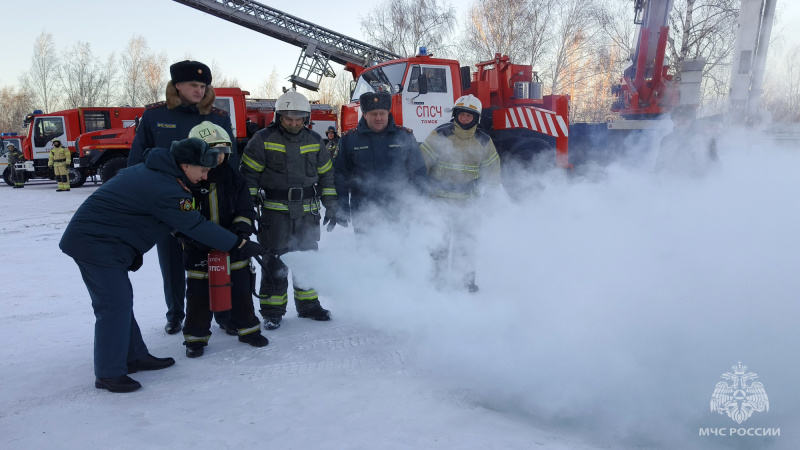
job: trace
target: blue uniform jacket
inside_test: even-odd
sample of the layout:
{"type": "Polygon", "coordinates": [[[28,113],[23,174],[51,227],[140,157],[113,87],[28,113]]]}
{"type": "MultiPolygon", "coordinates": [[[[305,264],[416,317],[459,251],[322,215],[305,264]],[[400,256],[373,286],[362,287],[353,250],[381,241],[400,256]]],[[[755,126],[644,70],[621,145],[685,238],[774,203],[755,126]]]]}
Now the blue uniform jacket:
{"type": "Polygon", "coordinates": [[[101,266],[127,268],[137,255],[145,253],[174,230],[178,231],[211,247],[227,251],[233,247],[238,239],[236,235],[205,219],[193,206],[192,192],[186,187],[190,184],[168,150],[156,147],[147,153],[145,163],[124,169],[116,176],[96,190],[77,210],[70,221],[62,237],[59,246],[63,252],[75,259],[101,266]]]}
{"type": "MultiPolygon", "coordinates": [[[[226,111],[215,108],[208,114],[202,116],[195,105],[181,105],[169,110],[164,101],[150,106],[144,111],[129,153],[128,162],[129,167],[144,161],[144,151],[151,148],[165,148],[169,149],[173,141],[181,140],[187,138],[191,129],[202,122],[207,120],[222,127],[227,132],[231,139],[235,141],[235,137],[232,131],[230,117],[226,111]]],[[[231,161],[233,167],[238,168],[238,156],[235,161],[231,161]]]]}
{"type": "Polygon", "coordinates": [[[339,153],[334,159],[335,185],[339,202],[339,212],[348,219],[352,208],[353,212],[365,206],[366,202],[385,206],[410,186],[415,193],[421,193],[424,186],[427,170],[418,144],[411,130],[395,124],[393,117],[390,113],[387,127],[379,133],[370,130],[364,118],[360,120],[357,128],[346,133],[339,139],[339,153]]]}

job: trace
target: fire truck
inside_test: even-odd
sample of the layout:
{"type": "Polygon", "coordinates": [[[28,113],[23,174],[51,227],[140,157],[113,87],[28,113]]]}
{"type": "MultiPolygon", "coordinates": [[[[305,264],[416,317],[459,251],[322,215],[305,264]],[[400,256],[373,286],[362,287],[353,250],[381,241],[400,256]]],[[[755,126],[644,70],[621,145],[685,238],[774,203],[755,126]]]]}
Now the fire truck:
{"type": "MultiPolygon", "coordinates": [[[[80,135],[75,143],[80,169],[84,171],[86,176],[99,175],[102,182],[106,182],[127,166],[128,155],[135,136],[135,125],[119,128],[94,131],[80,135]]],[[[214,106],[229,112],[237,148],[240,154],[254,131],[265,127],[271,123],[274,117],[274,100],[248,100],[249,92],[236,88],[215,88],[216,98],[214,106]]],[[[312,104],[311,127],[322,134],[329,125],[336,125],[336,117],[329,105],[312,104]]]]}
{"type": "Polygon", "coordinates": [[[8,163],[8,152],[7,145],[12,144],[18,149],[22,150],[22,141],[25,138],[17,133],[5,132],[0,134],[0,171],[2,174],[3,181],[10,186],[15,185],[10,181],[11,169],[8,163]]]}
{"type": "Polygon", "coordinates": [[[142,113],[145,108],[137,107],[85,107],[44,114],[40,111],[35,111],[25,117],[24,124],[27,129],[27,135],[23,141],[23,153],[27,161],[34,162],[26,168],[27,178],[52,178],[48,165],[49,154],[52,147],[52,140],[56,138],[60,139],[63,145],[69,147],[73,155],[73,164],[69,169],[69,178],[71,187],[79,187],[85,183],[88,172],[86,168],[82,167],[75,148],[75,142],[81,134],[98,130],[105,131],[114,128],[123,128],[131,126],[142,113]]]}
{"type": "Polygon", "coordinates": [[[490,134],[505,165],[513,161],[528,163],[546,154],[558,167],[569,167],[567,148],[569,132],[569,97],[558,95],[541,97],[541,85],[531,66],[512,63],[507,56],[497,54],[492,60],[479,63],[475,68],[463,67],[455,60],[434,58],[423,49],[416,56],[407,58],[330,30],[254,1],[193,0],[174,1],[303,48],[294,72],[289,79],[295,85],[317,91],[321,77],[335,76],[329,62],[341,64],[352,73],[356,81],[350,104],[343,106],[341,113],[342,130],[346,131],[357,126],[360,112],[357,101],[361,93],[381,90],[392,94],[392,113],[397,123],[412,129],[418,141],[423,141],[434,128],[450,120],[445,110],[461,95],[473,94],[483,102],[482,127],[490,134]]]}

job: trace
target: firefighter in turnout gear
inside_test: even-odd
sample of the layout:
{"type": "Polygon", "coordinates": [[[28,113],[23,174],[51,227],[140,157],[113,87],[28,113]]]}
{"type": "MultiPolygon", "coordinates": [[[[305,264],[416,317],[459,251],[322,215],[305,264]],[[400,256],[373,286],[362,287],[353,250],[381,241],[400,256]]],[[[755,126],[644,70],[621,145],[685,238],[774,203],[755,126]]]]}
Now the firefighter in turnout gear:
{"type": "Polygon", "coordinates": [[[56,190],[57,192],[66,191],[70,191],[70,186],[69,181],[68,170],[71,164],[71,153],[67,147],[63,147],[59,139],[53,139],[52,142],[53,146],[50,152],[48,163],[48,168],[53,168],[58,186],[56,190]]]}
{"type": "Polygon", "coordinates": [[[441,286],[445,277],[448,256],[452,248],[453,270],[461,277],[461,281],[470,292],[475,292],[479,289],[475,282],[474,255],[475,244],[471,229],[475,222],[466,209],[475,207],[476,200],[480,197],[482,188],[487,191],[499,190],[501,179],[500,159],[489,136],[478,128],[482,109],[480,101],[471,94],[457,99],[452,110],[452,121],[438,127],[426,138],[421,147],[427,169],[431,196],[438,201],[437,210],[444,214],[446,230],[443,243],[432,252],[435,265],[435,282],[441,286]]]}
{"type": "Polygon", "coordinates": [[[336,130],[334,126],[329,126],[326,131],[326,136],[324,140],[324,144],[330,155],[330,158],[333,159],[337,155],[338,149],[339,136],[336,134],[336,130]]]}
{"type": "MultiPolygon", "coordinates": [[[[231,139],[222,127],[207,121],[192,128],[188,137],[203,139],[209,146],[220,150],[218,166],[209,170],[207,180],[202,181],[192,189],[196,203],[195,207],[207,220],[216,223],[244,239],[248,239],[253,232],[255,213],[245,180],[239,172],[228,164],[232,145],[231,139]]],[[[208,253],[211,248],[182,235],[181,240],[184,245],[184,266],[187,272],[186,297],[187,301],[185,322],[183,332],[186,355],[191,358],[202,356],[211,334],[212,313],[209,308],[209,290],[208,253]]],[[[255,316],[252,297],[252,280],[255,274],[251,269],[250,259],[237,259],[230,257],[231,296],[232,306],[225,332],[238,335],[239,341],[257,347],[268,346],[268,339],[261,334],[259,321],[255,316]]]]}
{"type": "MultiPolygon", "coordinates": [[[[310,104],[306,97],[292,89],[277,98],[274,123],[256,133],[244,150],[240,170],[245,177],[256,206],[260,211],[258,241],[269,251],[263,266],[259,296],[260,306],[266,329],[278,329],[286,311],[288,300],[288,268],[280,259],[281,255],[291,251],[317,250],[320,237],[320,202],[325,208],[325,222],[330,229],[336,224],[336,197],[332,164],[320,136],[306,127],[310,118],[310,104]]],[[[321,307],[316,290],[306,286],[301,287],[294,281],[294,302],[299,317],[323,321],[331,319],[329,311],[321,307]]]]}
{"type": "Polygon", "coordinates": [[[8,163],[10,170],[11,180],[14,184],[13,188],[24,188],[25,178],[24,170],[16,170],[16,163],[25,161],[24,157],[21,151],[12,144],[7,144],[8,156],[8,163]]]}

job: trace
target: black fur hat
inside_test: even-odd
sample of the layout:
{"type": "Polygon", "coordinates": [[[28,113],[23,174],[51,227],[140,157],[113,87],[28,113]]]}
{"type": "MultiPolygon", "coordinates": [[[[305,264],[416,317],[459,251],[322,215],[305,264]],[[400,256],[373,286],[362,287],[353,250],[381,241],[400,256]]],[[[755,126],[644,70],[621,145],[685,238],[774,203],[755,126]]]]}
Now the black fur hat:
{"type": "Polygon", "coordinates": [[[196,61],[185,60],[171,65],[170,68],[170,74],[172,83],[175,84],[187,81],[196,81],[211,85],[212,79],[211,71],[208,66],[200,62],[196,61]]]}
{"type": "Polygon", "coordinates": [[[189,138],[179,141],[173,141],[170,151],[178,164],[187,164],[212,168],[216,167],[218,162],[219,148],[210,148],[204,140],[196,138],[189,138]]]}
{"type": "Polygon", "coordinates": [[[373,110],[380,109],[391,111],[391,105],[392,101],[391,96],[388,92],[370,92],[362,94],[359,99],[362,112],[365,113],[373,110]]]}

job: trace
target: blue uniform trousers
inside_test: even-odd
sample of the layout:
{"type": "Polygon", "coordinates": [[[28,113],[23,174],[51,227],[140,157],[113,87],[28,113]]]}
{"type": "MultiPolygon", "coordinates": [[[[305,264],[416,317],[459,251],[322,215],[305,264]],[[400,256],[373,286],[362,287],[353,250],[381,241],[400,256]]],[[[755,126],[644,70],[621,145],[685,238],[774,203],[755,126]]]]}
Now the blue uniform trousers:
{"type": "Polygon", "coordinates": [[[102,267],[75,259],[90,295],[95,316],[94,361],[95,376],[102,379],[127,375],[127,363],[146,356],[148,351],[133,313],[133,291],[126,269],[102,267]]]}
{"type": "Polygon", "coordinates": [[[185,313],[184,309],[185,303],[185,285],[186,281],[183,265],[183,250],[181,245],[177,239],[172,234],[157,242],[157,251],[164,287],[165,301],[168,308],[166,316],[168,322],[181,322],[185,317],[185,313]]]}

